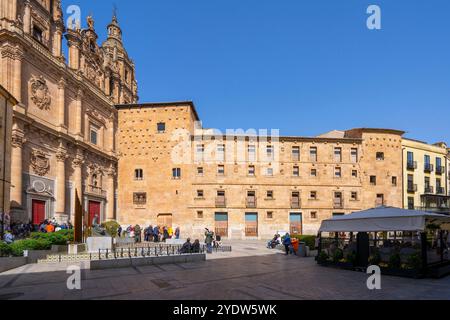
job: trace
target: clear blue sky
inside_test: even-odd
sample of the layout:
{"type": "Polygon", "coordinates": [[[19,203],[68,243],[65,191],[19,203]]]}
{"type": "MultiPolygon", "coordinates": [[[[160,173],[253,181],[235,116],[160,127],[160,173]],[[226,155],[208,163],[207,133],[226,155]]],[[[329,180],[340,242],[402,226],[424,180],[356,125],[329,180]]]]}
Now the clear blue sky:
{"type": "Polygon", "coordinates": [[[371,0],[170,0],[63,0],[64,12],[69,4],[81,5],[84,27],[85,18],[91,11],[96,21],[96,29],[102,41],[106,35],[106,25],[111,19],[113,4],[117,4],[119,21],[123,29],[125,44],[129,54],[135,61],[139,86],[140,102],[194,100],[204,126],[224,130],[228,128],[280,129],[282,135],[315,135],[334,129],[345,129],[355,127],[382,127],[402,129],[408,132],[406,136],[431,142],[450,141],[450,0],[371,0]],[[382,31],[371,31],[366,28],[366,9],[371,4],[378,4],[382,10],[382,31]]]}

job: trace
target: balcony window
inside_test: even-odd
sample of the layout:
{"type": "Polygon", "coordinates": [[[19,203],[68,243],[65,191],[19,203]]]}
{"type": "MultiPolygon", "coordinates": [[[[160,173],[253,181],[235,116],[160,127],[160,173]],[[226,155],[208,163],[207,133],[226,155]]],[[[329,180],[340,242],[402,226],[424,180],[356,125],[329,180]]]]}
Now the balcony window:
{"type": "Polygon", "coordinates": [[[294,146],[296,147],[292,147],[292,160],[295,161],[300,161],[300,147],[294,146]]]}
{"type": "Polygon", "coordinates": [[[357,178],[358,176],[358,171],[356,170],[352,170],[352,176],[353,178],[357,178]]]}
{"type": "Polygon", "coordinates": [[[342,169],[340,167],[336,167],[335,170],[335,178],[341,178],[342,176],[342,169]]]}
{"type": "Polygon", "coordinates": [[[417,191],[417,186],[418,185],[414,184],[414,176],[412,175],[408,175],[407,180],[407,192],[409,193],[413,193],[417,191]]]}
{"type": "Polygon", "coordinates": [[[216,203],[216,207],[225,207],[226,205],[225,191],[221,190],[217,191],[216,203]]]}
{"type": "Polygon", "coordinates": [[[432,163],[431,165],[431,160],[429,155],[425,155],[424,158],[424,171],[425,173],[429,173],[433,172],[433,168],[434,170],[432,163]]]}
{"type": "Polygon", "coordinates": [[[253,162],[256,161],[256,146],[254,145],[249,145],[248,148],[248,160],[249,162],[253,162]]]}
{"type": "Polygon", "coordinates": [[[315,191],[311,191],[310,194],[310,199],[313,200],[317,200],[317,192],[315,191]]]}
{"type": "Polygon", "coordinates": [[[317,170],[315,169],[311,169],[311,174],[310,172],[311,177],[317,177],[317,170]]]}
{"type": "Polygon", "coordinates": [[[408,209],[411,210],[415,210],[415,206],[414,197],[408,197],[408,209]]]}
{"type": "Polygon", "coordinates": [[[203,199],[204,197],[204,191],[202,190],[197,190],[197,198],[203,199]]]}
{"type": "Polygon", "coordinates": [[[356,192],[351,192],[351,200],[353,201],[357,201],[358,199],[358,193],[356,192]]]}
{"type": "Polygon", "coordinates": [[[225,169],[224,165],[218,165],[217,174],[220,176],[224,176],[225,174],[225,169]]]}
{"type": "Polygon", "coordinates": [[[291,199],[291,208],[296,209],[300,208],[300,193],[298,192],[292,192],[291,199]]]}
{"type": "Polygon", "coordinates": [[[343,208],[343,197],[341,192],[335,192],[334,195],[334,208],[338,208],[339,209],[343,208]]]}
{"type": "Polygon", "coordinates": [[[272,200],[274,199],[274,192],[272,190],[268,190],[266,195],[267,199],[272,200]]]}
{"type": "Polygon", "coordinates": [[[318,157],[317,156],[317,147],[311,147],[310,150],[310,161],[313,162],[317,162],[318,157]]]}
{"type": "Polygon", "coordinates": [[[299,177],[299,168],[298,166],[294,166],[293,169],[293,176],[295,177],[299,177]]]}
{"type": "Polygon", "coordinates": [[[445,169],[444,168],[442,165],[442,159],[440,158],[436,158],[436,174],[441,175],[442,175],[445,169]]]}
{"type": "Polygon", "coordinates": [[[358,149],[356,148],[352,148],[351,151],[351,162],[353,163],[357,163],[358,161],[358,149]]]}
{"type": "Polygon", "coordinates": [[[334,148],[334,161],[337,162],[342,162],[342,148],[334,148]]]}
{"type": "Polygon", "coordinates": [[[203,176],[204,174],[204,168],[202,167],[198,167],[197,170],[197,175],[199,176],[203,176]]]}
{"type": "Polygon", "coordinates": [[[256,192],[254,191],[248,191],[247,194],[246,204],[247,208],[256,208],[256,192]]]}
{"type": "Polygon", "coordinates": [[[417,162],[414,161],[414,156],[413,152],[407,152],[407,169],[409,170],[413,170],[417,169],[417,162]]]}
{"type": "Polygon", "coordinates": [[[249,166],[248,171],[248,175],[251,176],[255,176],[255,166],[249,166]]]}

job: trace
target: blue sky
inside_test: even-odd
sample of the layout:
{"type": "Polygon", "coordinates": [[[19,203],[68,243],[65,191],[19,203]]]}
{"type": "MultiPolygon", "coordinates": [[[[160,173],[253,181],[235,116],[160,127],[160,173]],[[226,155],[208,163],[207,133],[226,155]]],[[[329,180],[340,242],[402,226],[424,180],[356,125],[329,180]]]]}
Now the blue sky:
{"type": "Polygon", "coordinates": [[[280,129],[281,135],[313,136],[330,130],[358,127],[380,127],[406,130],[408,137],[433,142],[450,140],[450,26],[448,19],[450,12],[450,1],[446,0],[371,0],[244,0],[78,0],[63,0],[64,12],[70,3],[81,6],[84,27],[86,15],[92,12],[101,41],[106,37],[106,25],[111,19],[113,4],[117,5],[119,21],[123,29],[125,46],[136,64],[140,102],[150,102],[190,100],[194,101],[205,127],[222,129],[233,128],[280,129]],[[372,31],[366,28],[366,9],[371,4],[380,5],[382,12],[382,30],[372,31]]]}

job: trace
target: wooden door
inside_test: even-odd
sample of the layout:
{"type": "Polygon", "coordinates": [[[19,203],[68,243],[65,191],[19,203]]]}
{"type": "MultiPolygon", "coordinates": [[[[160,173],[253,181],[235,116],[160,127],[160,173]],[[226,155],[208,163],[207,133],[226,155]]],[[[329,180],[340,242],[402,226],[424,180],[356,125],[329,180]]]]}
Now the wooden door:
{"type": "Polygon", "coordinates": [[[215,231],[214,229],[215,235],[218,235],[222,237],[228,237],[228,214],[226,213],[215,213],[215,231]]]}
{"type": "Polygon", "coordinates": [[[290,234],[298,235],[302,235],[302,214],[300,213],[291,213],[290,216],[290,234]]]}
{"type": "Polygon", "coordinates": [[[46,205],[45,201],[33,200],[32,201],[32,220],[34,225],[38,225],[42,223],[45,219],[46,214],[46,205]]]}
{"type": "Polygon", "coordinates": [[[101,221],[101,217],[100,213],[101,209],[101,202],[89,201],[89,218],[88,225],[91,226],[92,226],[92,222],[95,216],[97,215],[98,217],[97,221],[100,225],[101,221]]]}
{"type": "Polygon", "coordinates": [[[245,218],[245,233],[246,237],[257,237],[258,235],[258,214],[256,213],[246,213],[245,218]]]}
{"type": "Polygon", "coordinates": [[[173,219],[172,214],[159,214],[157,218],[157,222],[159,227],[163,227],[172,228],[173,219]]]}

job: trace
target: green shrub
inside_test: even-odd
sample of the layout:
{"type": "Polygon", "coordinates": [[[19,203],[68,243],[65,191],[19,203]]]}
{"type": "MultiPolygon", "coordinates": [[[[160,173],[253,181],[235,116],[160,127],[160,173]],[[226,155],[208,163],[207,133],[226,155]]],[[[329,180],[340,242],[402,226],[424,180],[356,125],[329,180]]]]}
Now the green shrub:
{"type": "Polygon", "coordinates": [[[43,239],[24,239],[26,240],[22,240],[16,241],[10,245],[11,251],[12,251],[12,255],[18,257],[23,256],[23,251],[26,250],[47,250],[51,249],[52,244],[50,241],[43,239]]]}
{"type": "Polygon", "coordinates": [[[292,235],[291,238],[293,238],[297,239],[301,242],[303,242],[312,250],[316,249],[315,248],[315,242],[316,236],[310,235],[292,235]]]}
{"type": "Polygon", "coordinates": [[[10,246],[5,243],[0,241],[0,257],[9,257],[11,255],[12,251],[10,246]]]}
{"type": "Polygon", "coordinates": [[[370,256],[369,259],[369,264],[372,265],[379,265],[381,261],[381,257],[379,253],[380,252],[376,252],[370,256]]]}
{"type": "Polygon", "coordinates": [[[406,268],[418,270],[422,268],[422,258],[420,254],[418,253],[417,253],[410,255],[407,259],[406,265],[408,267],[406,268]]]}
{"type": "Polygon", "coordinates": [[[38,240],[44,240],[48,241],[53,245],[65,245],[69,242],[73,241],[73,230],[63,230],[58,232],[52,233],[32,233],[30,236],[31,239],[38,240]]]}
{"type": "Polygon", "coordinates": [[[320,263],[323,263],[328,261],[329,257],[327,253],[325,251],[321,251],[319,255],[318,254],[318,259],[316,260],[320,263]]]}
{"type": "Polygon", "coordinates": [[[111,236],[112,237],[116,237],[118,234],[118,230],[120,226],[118,222],[114,221],[110,221],[103,223],[101,226],[106,229],[107,234],[111,236]]]}
{"type": "Polygon", "coordinates": [[[401,258],[399,253],[394,253],[394,254],[390,256],[388,267],[393,269],[397,269],[401,268],[401,258]]]}
{"type": "Polygon", "coordinates": [[[356,261],[357,257],[355,252],[353,251],[349,253],[348,252],[345,258],[347,262],[351,263],[353,265],[357,264],[356,263],[356,261]]]}
{"type": "Polygon", "coordinates": [[[337,263],[338,262],[344,258],[344,255],[343,250],[338,248],[339,249],[336,249],[333,255],[333,262],[337,263]]]}

